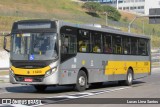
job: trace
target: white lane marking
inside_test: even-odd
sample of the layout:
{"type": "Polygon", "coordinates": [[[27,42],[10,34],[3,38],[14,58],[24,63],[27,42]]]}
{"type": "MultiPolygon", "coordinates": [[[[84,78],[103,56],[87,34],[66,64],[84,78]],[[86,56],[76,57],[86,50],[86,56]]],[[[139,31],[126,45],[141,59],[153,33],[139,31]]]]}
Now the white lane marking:
{"type": "MultiPolygon", "coordinates": [[[[64,98],[62,97],[67,98],[74,99],[79,97],[69,96],[58,96],[54,98],[64,98]]],[[[51,98],[53,98],[52,96],[51,98]]]]}
{"type": "Polygon", "coordinates": [[[82,93],[77,93],[80,94],[87,94],[91,96],[91,95],[95,95],[93,93],[89,92],[84,92],[82,93]]]}
{"type": "Polygon", "coordinates": [[[132,87],[123,87],[125,88],[120,88],[108,90],[102,90],[94,91],[90,92],[91,94],[80,96],[78,98],[88,97],[89,96],[98,95],[99,94],[112,92],[126,89],[130,88],[132,87]],[[97,93],[95,93],[96,91],[97,93]],[[98,91],[99,91],[100,92],[98,92],[98,91]],[[94,92],[94,93],[93,94],[93,92],[94,92]]]}
{"type": "Polygon", "coordinates": [[[95,95],[98,94],[107,93],[117,91],[127,89],[132,87],[125,87],[123,88],[119,88],[111,90],[104,90],[104,92],[100,92],[95,94],[95,95]]]}
{"type": "MultiPolygon", "coordinates": [[[[125,87],[123,88],[119,88],[107,90],[100,90],[88,92],[78,93],[68,95],[62,96],[47,97],[45,98],[64,98],[64,97],[67,99],[63,99],[58,101],[53,101],[53,103],[61,102],[69,100],[74,99],[82,98],[90,96],[97,95],[99,94],[112,92],[122,90],[130,88],[133,88],[131,87],[125,87]],[[83,96],[78,96],[76,97],[72,95],[80,95],[80,94],[83,96]]],[[[32,107],[40,106],[40,105],[33,105],[32,107]]],[[[42,106],[47,104],[41,104],[41,107],[42,106]]]]}

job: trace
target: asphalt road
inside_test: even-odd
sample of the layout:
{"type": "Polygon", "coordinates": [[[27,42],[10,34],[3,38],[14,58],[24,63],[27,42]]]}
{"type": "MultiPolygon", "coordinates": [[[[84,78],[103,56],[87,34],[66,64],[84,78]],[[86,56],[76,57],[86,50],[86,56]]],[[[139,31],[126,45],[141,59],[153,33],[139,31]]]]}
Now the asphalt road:
{"type": "MultiPolygon", "coordinates": [[[[112,107],[116,107],[114,106],[123,107],[121,106],[130,107],[135,107],[135,104],[98,104],[93,104],[96,97],[99,100],[108,100],[106,99],[101,99],[104,98],[121,98],[119,99],[128,98],[160,98],[160,68],[155,68],[157,69],[152,70],[152,75],[148,77],[135,80],[133,85],[129,87],[127,86],[121,86],[116,83],[118,82],[110,82],[106,83],[101,87],[97,87],[99,88],[94,87],[90,88],[84,92],[77,92],[73,91],[73,87],[60,86],[56,87],[48,87],[46,91],[42,93],[36,92],[36,90],[31,86],[14,85],[7,83],[0,84],[0,98],[32,98],[36,99],[41,98],[52,98],[48,100],[47,99],[44,103],[46,104],[38,105],[26,105],[28,106],[32,106],[53,107],[64,107],[71,107],[69,106],[83,107],[87,106],[88,107],[98,107],[96,106],[103,107],[107,107],[105,106],[112,107]],[[84,101],[88,102],[92,104],[85,104],[81,105],[82,104],[77,104],[77,102],[80,103],[79,101],[84,101]],[[58,104],[49,104],[51,103],[60,103],[58,104]],[[60,98],[56,101],[55,98],[60,98]],[[82,100],[78,98],[83,98],[82,100]],[[83,100],[85,99],[84,98],[88,98],[88,99],[83,100]]],[[[160,105],[158,104],[136,104],[137,105],[144,107],[148,107],[153,106],[159,107],[160,105]]],[[[22,107],[22,105],[12,105],[13,106],[17,106],[22,107]]],[[[115,99],[111,99],[115,101],[117,100],[115,99]]],[[[12,106],[11,105],[7,105],[10,106],[12,106]]]]}

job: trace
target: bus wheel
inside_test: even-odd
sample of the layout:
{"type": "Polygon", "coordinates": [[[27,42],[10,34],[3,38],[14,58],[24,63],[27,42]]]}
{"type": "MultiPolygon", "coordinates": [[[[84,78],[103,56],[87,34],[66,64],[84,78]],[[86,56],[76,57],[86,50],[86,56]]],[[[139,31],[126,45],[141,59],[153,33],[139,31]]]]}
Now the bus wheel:
{"type": "Polygon", "coordinates": [[[45,85],[34,85],[34,88],[39,92],[41,92],[46,91],[44,90],[48,87],[45,85]]]}
{"type": "Polygon", "coordinates": [[[87,83],[87,78],[86,73],[82,70],[80,70],[77,77],[77,81],[75,86],[75,90],[78,91],[84,91],[86,89],[87,83]]]}
{"type": "Polygon", "coordinates": [[[132,69],[128,69],[127,76],[125,83],[125,85],[129,86],[132,85],[133,79],[133,73],[132,69]]]}

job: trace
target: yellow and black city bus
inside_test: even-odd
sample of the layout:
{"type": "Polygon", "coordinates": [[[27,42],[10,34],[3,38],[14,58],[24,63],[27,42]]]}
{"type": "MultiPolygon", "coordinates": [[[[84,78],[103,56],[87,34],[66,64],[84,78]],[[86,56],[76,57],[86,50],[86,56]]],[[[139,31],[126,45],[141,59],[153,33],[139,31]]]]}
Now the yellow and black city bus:
{"type": "MultiPolygon", "coordinates": [[[[124,84],[128,85],[132,85],[132,81],[135,79],[148,76],[151,72],[150,61],[150,40],[147,36],[129,33],[124,32],[111,29],[103,28],[98,28],[84,25],[74,24],[56,20],[23,20],[21,21],[14,22],[10,36],[11,36],[10,63],[10,82],[14,84],[27,84],[32,85],[39,91],[44,91],[47,86],[54,85],[74,85],[76,90],[83,91],[91,85],[102,85],[103,82],[112,81],[117,81],[124,84]]],[[[4,43],[4,49],[6,49],[6,45],[7,41],[5,36],[4,43]]]]}

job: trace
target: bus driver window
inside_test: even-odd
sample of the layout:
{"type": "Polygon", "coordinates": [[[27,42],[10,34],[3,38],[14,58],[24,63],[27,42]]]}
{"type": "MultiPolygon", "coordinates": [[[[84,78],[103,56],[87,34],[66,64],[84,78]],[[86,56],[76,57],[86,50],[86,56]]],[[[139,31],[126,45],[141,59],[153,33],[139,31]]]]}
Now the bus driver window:
{"type": "Polygon", "coordinates": [[[15,52],[16,54],[20,54],[21,45],[21,41],[20,34],[17,34],[16,38],[15,39],[16,44],[15,48],[15,52]]]}
{"type": "Polygon", "coordinates": [[[46,37],[40,47],[40,50],[42,54],[46,54],[45,53],[49,48],[49,41],[50,43],[49,38],[48,36],[47,39],[46,37]]]}

